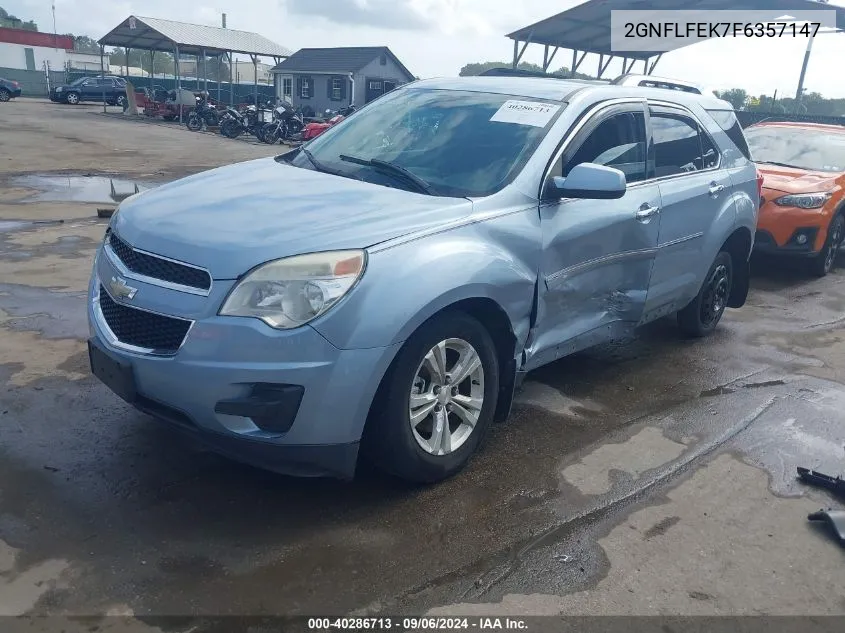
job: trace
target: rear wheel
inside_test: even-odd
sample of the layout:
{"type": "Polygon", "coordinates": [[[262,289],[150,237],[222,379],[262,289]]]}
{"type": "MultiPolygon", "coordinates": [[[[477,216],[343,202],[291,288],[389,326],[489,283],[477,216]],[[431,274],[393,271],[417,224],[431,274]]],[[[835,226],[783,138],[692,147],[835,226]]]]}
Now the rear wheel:
{"type": "Polygon", "coordinates": [[[277,124],[269,123],[264,126],[263,131],[263,136],[262,140],[268,144],[275,144],[279,139],[279,129],[277,124]]]}
{"type": "Polygon", "coordinates": [[[65,98],[68,104],[75,105],[79,103],[80,99],[78,94],[73,92],[68,92],[65,98]]]}
{"type": "Polygon", "coordinates": [[[10,101],[11,97],[11,93],[6,89],[4,88],[0,88],[0,102],[6,102],[10,101]]]}
{"type": "Polygon", "coordinates": [[[818,277],[822,277],[826,275],[833,269],[839,248],[842,244],[845,233],[845,217],[840,214],[833,218],[827,232],[827,237],[824,246],[817,256],[811,260],[811,272],[818,277]]]}
{"type": "Polygon", "coordinates": [[[725,251],[720,251],[712,265],[698,294],[694,300],[678,313],[678,325],[687,336],[696,337],[702,337],[711,333],[715,329],[722,317],[730,296],[733,276],[732,259],[729,253],[725,251]]]}
{"type": "Polygon", "coordinates": [[[220,129],[221,134],[229,138],[237,138],[241,134],[241,130],[240,125],[235,122],[230,120],[223,123],[220,129]]]}
{"type": "Polygon", "coordinates": [[[127,98],[123,95],[119,95],[115,100],[115,105],[119,106],[125,110],[128,105],[127,98]]]}
{"type": "Polygon", "coordinates": [[[498,394],[499,372],[495,345],[489,333],[476,319],[458,311],[437,315],[419,328],[406,342],[394,361],[375,397],[364,439],[364,449],[376,466],[411,482],[428,483],[446,479],[461,470],[480,446],[492,423],[498,394]]]}

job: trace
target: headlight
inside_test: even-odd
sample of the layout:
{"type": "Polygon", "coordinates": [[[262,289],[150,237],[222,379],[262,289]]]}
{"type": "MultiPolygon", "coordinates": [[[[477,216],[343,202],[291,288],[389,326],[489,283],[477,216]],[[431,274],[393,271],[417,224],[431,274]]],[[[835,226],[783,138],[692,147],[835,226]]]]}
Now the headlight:
{"type": "Polygon", "coordinates": [[[236,285],[225,301],[219,312],[222,316],[238,316],[259,318],[272,327],[279,329],[291,329],[304,325],[327,311],[351,289],[362,275],[366,262],[366,252],[358,250],[315,253],[271,261],[255,269],[236,285]]]}
{"type": "Polygon", "coordinates": [[[60,92],[64,89],[62,87],[58,87],[54,90],[56,90],[56,92],[60,92]]]}
{"type": "Polygon", "coordinates": [[[830,192],[816,192],[811,193],[786,195],[775,200],[776,205],[787,207],[796,207],[804,209],[814,209],[823,207],[832,195],[830,192]]]}

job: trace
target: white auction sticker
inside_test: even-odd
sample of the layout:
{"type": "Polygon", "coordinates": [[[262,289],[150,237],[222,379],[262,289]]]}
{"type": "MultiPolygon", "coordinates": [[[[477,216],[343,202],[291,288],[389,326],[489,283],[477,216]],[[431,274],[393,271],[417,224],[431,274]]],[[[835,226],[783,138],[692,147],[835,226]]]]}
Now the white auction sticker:
{"type": "Polygon", "coordinates": [[[513,123],[538,127],[545,127],[560,108],[559,104],[533,102],[529,101],[513,100],[507,100],[491,118],[490,121],[498,122],[513,123]]]}

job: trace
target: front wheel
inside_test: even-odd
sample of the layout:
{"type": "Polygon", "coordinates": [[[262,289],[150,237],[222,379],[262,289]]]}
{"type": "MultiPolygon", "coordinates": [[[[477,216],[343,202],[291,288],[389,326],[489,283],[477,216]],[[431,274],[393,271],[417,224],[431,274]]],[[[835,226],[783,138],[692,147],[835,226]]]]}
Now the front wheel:
{"type": "Polygon", "coordinates": [[[78,94],[76,93],[71,92],[66,95],[66,100],[68,104],[75,105],[79,103],[80,99],[78,94]]]}
{"type": "Polygon", "coordinates": [[[192,114],[188,116],[186,123],[186,127],[191,131],[199,131],[202,127],[202,120],[198,115],[192,114]]]}
{"type": "Polygon", "coordinates": [[[364,450],[376,466],[410,482],[429,483],[448,478],[461,470],[480,446],[492,423],[499,389],[499,372],[495,344],[487,330],[475,319],[461,312],[447,312],[430,319],[409,338],[398,354],[375,397],[363,442],[364,450]]]}
{"type": "Polygon", "coordinates": [[[128,106],[128,102],[125,96],[123,95],[119,95],[115,100],[115,105],[119,106],[125,110],[126,110],[128,106]]]}
{"type": "Polygon", "coordinates": [[[4,88],[0,88],[0,102],[6,102],[10,101],[11,97],[11,93],[6,89],[4,88]]]}
{"type": "Polygon", "coordinates": [[[730,296],[733,277],[732,259],[730,253],[721,250],[714,261],[696,298],[678,313],[678,324],[684,334],[691,337],[703,337],[713,332],[724,314],[730,296]]]}
{"type": "Polygon", "coordinates": [[[811,272],[818,277],[824,277],[832,270],[835,263],[837,254],[845,236],[845,217],[842,215],[836,215],[828,228],[827,235],[824,246],[820,252],[811,261],[811,272]]]}

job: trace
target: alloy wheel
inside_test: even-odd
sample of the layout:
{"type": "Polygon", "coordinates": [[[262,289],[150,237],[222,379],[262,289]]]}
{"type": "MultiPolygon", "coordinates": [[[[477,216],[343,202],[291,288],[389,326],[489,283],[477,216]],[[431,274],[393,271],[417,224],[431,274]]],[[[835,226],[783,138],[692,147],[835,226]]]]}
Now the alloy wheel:
{"type": "Polygon", "coordinates": [[[412,433],[419,446],[428,453],[434,455],[446,455],[460,448],[471,435],[479,419],[484,400],[484,372],[480,356],[473,346],[463,339],[449,338],[438,343],[427,353],[418,367],[412,382],[409,400],[409,417],[412,433]]]}
{"type": "Polygon", "coordinates": [[[0,102],[6,102],[10,101],[10,92],[4,89],[0,89],[0,102]]]}
{"type": "Polygon", "coordinates": [[[832,268],[834,263],[843,238],[843,221],[838,217],[833,224],[829,247],[825,256],[824,268],[825,272],[829,272],[832,268]]]}
{"type": "Polygon", "coordinates": [[[69,94],[68,94],[66,99],[69,104],[74,105],[78,103],[79,101],[79,97],[75,93],[71,93],[69,94]]]}

